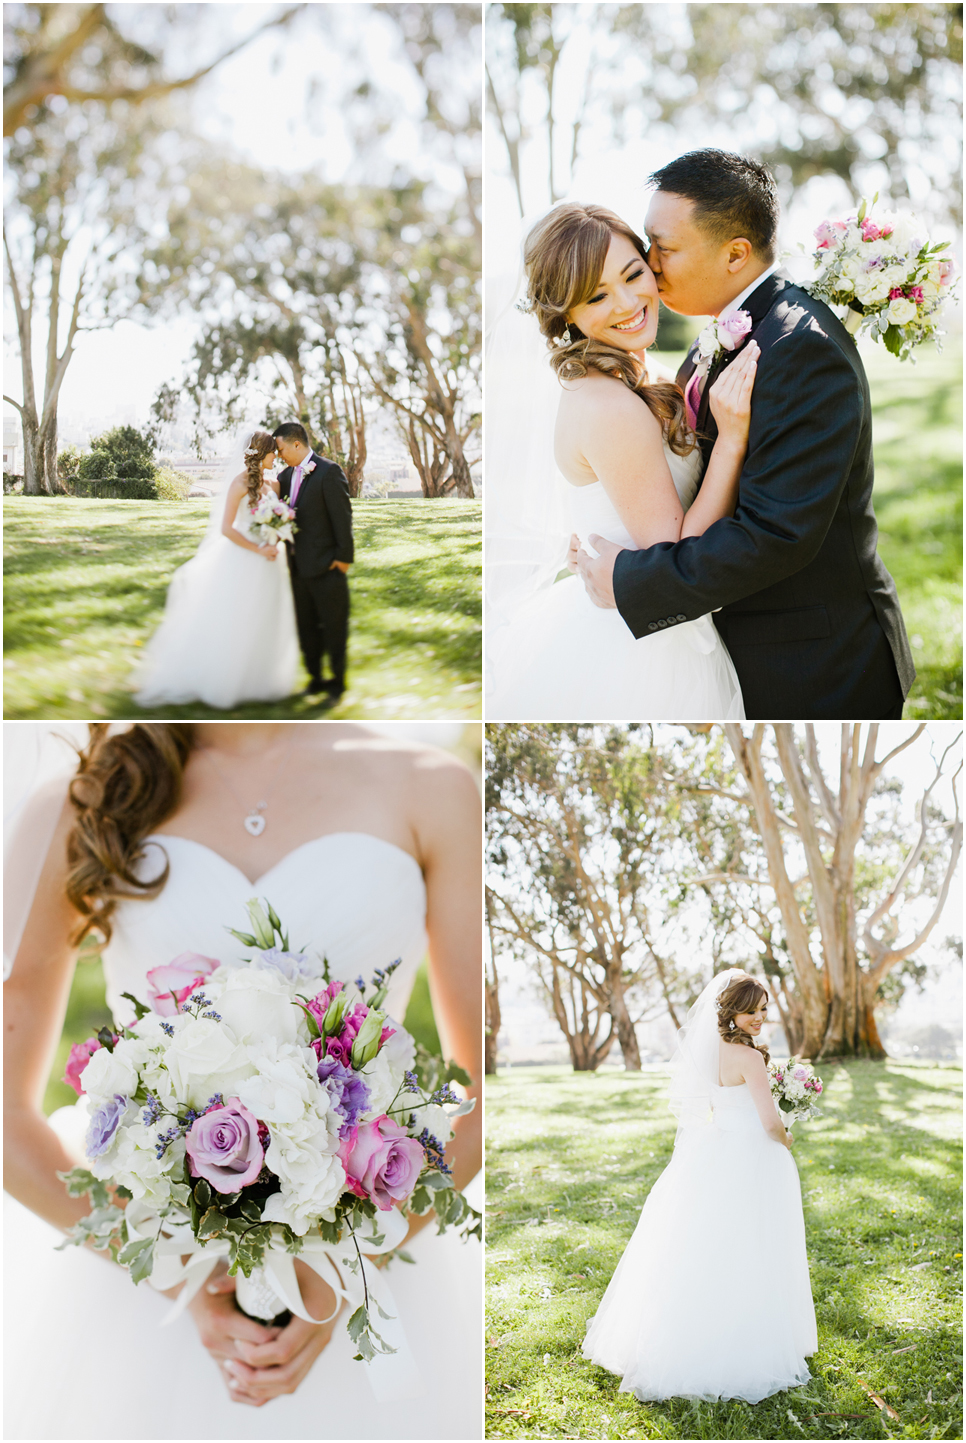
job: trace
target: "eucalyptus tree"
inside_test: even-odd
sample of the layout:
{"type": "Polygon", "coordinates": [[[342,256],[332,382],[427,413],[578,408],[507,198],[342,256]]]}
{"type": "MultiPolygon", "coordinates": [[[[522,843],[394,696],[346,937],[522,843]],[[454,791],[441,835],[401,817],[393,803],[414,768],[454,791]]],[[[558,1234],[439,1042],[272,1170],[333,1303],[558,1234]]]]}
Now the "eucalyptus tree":
{"type": "Polygon", "coordinates": [[[488,726],[486,809],[489,917],[495,947],[527,961],[568,1043],[575,1070],[596,1070],[616,1041],[629,1071],[641,1068],[635,1025],[663,1014],[681,980],[653,944],[666,918],[660,892],[674,881],[669,867],[674,848],[673,815],[660,798],[661,769],[651,748],[640,746],[626,729],[559,724],[503,724],[488,726]]]}
{"type": "Polygon", "coordinates": [[[108,115],[95,108],[61,117],[47,113],[27,129],[22,127],[6,144],[8,175],[15,189],[4,212],[5,259],[17,329],[22,395],[3,397],[19,412],[23,432],[26,494],[40,494],[63,489],[57,477],[57,407],[62,386],[81,332],[109,327],[138,309],[141,299],[135,279],[145,205],[159,192],[158,173],[145,174],[145,150],[156,129],[152,116],[134,116],[118,105],[108,115]]]}
{"type": "Polygon", "coordinates": [[[666,784],[680,799],[681,828],[692,852],[686,883],[710,897],[718,930],[752,945],[772,982],[791,1049],[807,1056],[885,1056],[874,1013],[888,995],[890,980],[905,967],[911,969],[942,915],[963,846],[958,787],[961,768],[961,735],[939,725],[931,736],[923,726],[903,731],[877,725],[841,724],[834,763],[823,749],[814,725],[729,723],[667,757],[666,784]],[[904,820],[902,784],[888,764],[911,747],[931,749],[930,775],[916,800],[914,822],[904,820]],[[936,804],[940,786],[950,788],[947,808],[936,804]]]}
{"type": "MultiPolygon", "coordinates": [[[[142,104],[194,86],[205,76],[268,29],[286,24],[304,5],[281,8],[237,42],[220,49],[213,59],[185,74],[172,73],[160,49],[145,32],[145,20],[151,21],[149,6],[108,7],[104,4],[6,4],[5,8],[4,136],[31,124],[49,108],[61,114],[69,105],[108,104],[118,101],[131,105],[142,104]]],[[[190,49],[184,27],[193,28],[192,6],[165,7],[164,23],[170,37],[172,17],[182,38],[181,53],[190,49]]]]}

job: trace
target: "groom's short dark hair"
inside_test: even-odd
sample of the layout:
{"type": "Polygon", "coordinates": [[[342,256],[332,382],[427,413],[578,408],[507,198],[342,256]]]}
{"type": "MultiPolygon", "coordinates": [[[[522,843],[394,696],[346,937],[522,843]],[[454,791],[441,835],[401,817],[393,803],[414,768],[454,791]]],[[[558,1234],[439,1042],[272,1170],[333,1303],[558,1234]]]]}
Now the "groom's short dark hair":
{"type": "Polygon", "coordinates": [[[694,223],[722,242],[738,237],[747,238],[759,258],[771,263],[774,259],[779,215],[779,205],[775,180],[765,166],[749,158],[715,149],[704,149],[687,153],[654,172],[648,179],[659,190],[684,197],[694,204],[694,223]]]}
{"type": "Polygon", "coordinates": [[[286,422],[278,426],[272,434],[276,440],[297,441],[304,445],[309,445],[308,435],[304,426],[298,422],[286,422]]]}

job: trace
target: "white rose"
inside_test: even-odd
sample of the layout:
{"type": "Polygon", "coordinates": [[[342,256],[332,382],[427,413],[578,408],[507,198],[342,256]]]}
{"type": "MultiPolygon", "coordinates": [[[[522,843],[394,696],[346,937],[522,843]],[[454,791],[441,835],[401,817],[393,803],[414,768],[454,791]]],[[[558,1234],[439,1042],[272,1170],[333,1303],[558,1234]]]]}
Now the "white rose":
{"type": "Polygon", "coordinates": [[[855,255],[848,255],[841,264],[840,273],[842,277],[850,279],[854,282],[858,276],[864,273],[866,264],[865,259],[855,255]]]}
{"type": "Polygon", "coordinates": [[[257,1071],[238,1086],[237,1097],[260,1120],[270,1124],[289,1124],[298,1122],[309,1112],[324,1116],[329,1110],[329,1094],[319,1084],[316,1071],[317,1060],[313,1050],[271,1040],[248,1048],[248,1055],[257,1071]]]}
{"type": "Polygon", "coordinates": [[[359,1073],[370,1089],[370,1103],[364,1115],[366,1119],[383,1114],[399,1090],[405,1072],[413,1067],[415,1056],[415,1045],[411,1036],[389,1017],[386,1022],[397,1029],[376,1055],[359,1073]]]}
{"type": "Polygon", "coordinates": [[[85,1093],[91,1098],[95,1107],[116,1094],[131,1098],[137,1089],[140,1068],[148,1056],[148,1047],[141,1041],[123,1039],[114,1046],[113,1052],[103,1047],[93,1054],[84,1071],[82,1080],[85,1093]]]}
{"type": "Polygon", "coordinates": [[[713,325],[702,330],[697,339],[698,355],[705,359],[712,357],[717,351],[719,344],[713,325]]]}
{"type": "Polygon", "coordinates": [[[268,1035],[288,1044],[298,1041],[299,1021],[305,1015],[292,1001],[289,989],[278,971],[252,968],[230,970],[226,977],[215,1008],[239,1042],[253,1042],[268,1035]]]}
{"type": "Polygon", "coordinates": [[[898,325],[904,325],[915,318],[917,308],[915,302],[906,298],[896,298],[890,303],[887,314],[889,322],[898,325]]]}
{"type": "Polygon", "coordinates": [[[245,1048],[239,1045],[231,1031],[221,1023],[201,1017],[188,1023],[173,1040],[165,1056],[171,1086],[179,1100],[197,1109],[204,1108],[211,1096],[220,1092],[226,1099],[237,1095],[237,1087],[255,1071],[245,1048]]]}
{"type": "Polygon", "coordinates": [[[884,277],[880,271],[872,271],[857,279],[855,285],[855,293],[858,299],[864,304],[873,304],[888,297],[890,287],[888,278],[884,277]]]}

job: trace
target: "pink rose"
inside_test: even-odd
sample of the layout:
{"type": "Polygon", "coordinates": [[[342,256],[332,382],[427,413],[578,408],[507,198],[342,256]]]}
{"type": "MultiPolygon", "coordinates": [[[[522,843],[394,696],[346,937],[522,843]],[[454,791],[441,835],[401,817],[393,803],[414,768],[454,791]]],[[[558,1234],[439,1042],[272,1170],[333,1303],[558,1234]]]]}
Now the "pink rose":
{"type": "Polygon", "coordinates": [[[861,228],[864,241],[870,242],[882,238],[883,233],[879,227],[867,216],[861,223],[861,228]]]}
{"type": "Polygon", "coordinates": [[[921,286],[912,286],[906,289],[906,297],[912,300],[917,304],[921,304],[924,299],[924,294],[921,286]]]}
{"type": "Polygon", "coordinates": [[[847,231],[847,225],[840,221],[824,221],[813,233],[818,243],[818,249],[834,248],[838,245],[842,237],[847,231]]]}
{"type": "Polygon", "coordinates": [[[220,965],[219,960],[188,952],[180,955],[168,964],[153,968],[146,973],[149,986],[149,1003],[155,1013],[162,1016],[173,1016],[179,1012],[182,1004],[202,980],[220,965]]]}
{"type": "Polygon", "coordinates": [[[260,1124],[253,1114],[235,1098],[223,1106],[212,1108],[194,1121],[186,1135],[186,1147],[193,1175],[207,1180],[219,1193],[232,1193],[256,1181],[264,1161],[264,1150],[259,1136],[260,1124]]]}
{"type": "MultiPolygon", "coordinates": [[[[80,1080],[82,1074],[94,1053],[103,1046],[97,1039],[92,1037],[81,1043],[72,1045],[62,1081],[74,1089],[78,1096],[83,1095],[83,1090],[80,1080]]],[[[117,1042],[119,1038],[116,1034],[113,1041],[117,1042]]]]}
{"type": "Polygon", "coordinates": [[[395,1202],[403,1201],[410,1196],[417,1182],[424,1160],[423,1148],[417,1140],[408,1136],[398,1124],[386,1115],[350,1129],[340,1145],[339,1154],[347,1173],[347,1185],[357,1196],[370,1198],[380,1210],[389,1210],[395,1202]]]}
{"type": "Polygon", "coordinates": [[[717,331],[719,340],[723,348],[728,351],[736,350],[742,343],[752,328],[752,319],[749,313],[743,310],[737,310],[718,322],[717,331]]]}
{"type": "Polygon", "coordinates": [[[954,268],[953,262],[948,259],[940,260],[940,269],[939,284],[944,286],[948,284],[953,274],[954,268]]]}

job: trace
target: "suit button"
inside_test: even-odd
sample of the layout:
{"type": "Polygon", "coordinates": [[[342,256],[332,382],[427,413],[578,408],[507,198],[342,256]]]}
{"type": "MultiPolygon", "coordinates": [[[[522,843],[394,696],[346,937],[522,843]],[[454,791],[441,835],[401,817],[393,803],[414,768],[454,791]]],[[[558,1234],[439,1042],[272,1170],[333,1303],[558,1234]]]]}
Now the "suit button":
{"type": "Polygon", "coordinates": [[[652,632],[657,629],[657,623],[653,622],[648,624],[648,630],[652,632]]]}
{"type": "Polygon", "coordinates": [[[666,629],[668,623],[663,619],[658,619],[657,625],[659,628],[666,629]]]}
{"type": "Polygon", "coordinates": [[[680,622],[681,621],[686,621],[687,617],[683,613],[677,615],[676,620],[680,622]]]}
{"type": "Polygon", "coordinates": [[[677,618],[673,616],[667,618],[668,624],[672,625],[676,623],[677,618]]]}

